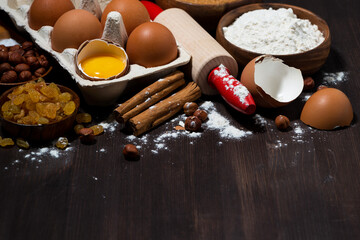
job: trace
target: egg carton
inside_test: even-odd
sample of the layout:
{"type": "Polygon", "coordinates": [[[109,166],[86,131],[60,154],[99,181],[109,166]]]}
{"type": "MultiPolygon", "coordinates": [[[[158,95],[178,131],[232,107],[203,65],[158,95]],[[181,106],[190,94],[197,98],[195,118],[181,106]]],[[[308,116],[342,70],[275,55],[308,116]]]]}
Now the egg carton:
{"type": "MultiPolygon", "coordinates": [[[[113,104],[125,90],[129,82],[134,81],[142,82],[146,79],[146,81],[159,78],[173,71],[178,67],[186,64],[190,61],[191,57],[178,43],[178,57],[173,61],[165,65],[148,68],[135,64],[130,65],[128,73],[121,77],[115,79],[102,81],[93,81],[84,79],[77,74],[75,68],[74,59],[77,49],[71,48],[67,48],[61,53],[54,51],[51,47],[51,41],[50,37],[53,27],[49,26],[44,26],[37,31],[30,28],[28,24],[28,18],[27,14],[33,1],[31,0],[0,0],[0,9],[7,13],[20,31],[26,31],[37,45],[44,50],[52,55],[66,71],[68,71],[77,84],[86,102],[90,105],[104,106],[113,104]]],[[[110,1],[111,0],[88,0],[89,3],[94,3],[103,10],[110,1]]],[[[88,1],[84,0],[72,0],[73,3],[76,9],[80,8],[88,1]]],[[[134,86],[134,84],[129,84],[129,86],[134,86]]]]}

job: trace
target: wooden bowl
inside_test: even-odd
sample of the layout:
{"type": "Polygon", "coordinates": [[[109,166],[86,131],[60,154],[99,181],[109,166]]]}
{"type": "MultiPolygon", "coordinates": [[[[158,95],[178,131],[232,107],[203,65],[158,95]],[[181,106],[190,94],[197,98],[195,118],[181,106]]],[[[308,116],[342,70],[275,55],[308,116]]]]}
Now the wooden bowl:
{"type": "Polygon", "coordinates": [[[156,2],[160,7],[164,9],[173,8],[180,8],[184,10],[188,13],[203,27],[207,30],[211,32],[213,30],[215,34],[216,27],[221,17],[227,12],[235,8],[248,4],[262,2],[262,0],[156,0],[156,2]]]}
{"type": "MultiPolygon", "coordinates": [[[[74,112],[60,121],[48,124],[30,125],[20,124],[4,119],[2,115],[2,111],[0,111],[0,117],[2,124],[3,129],[13,137],[21,137],[27,140],[38,141],[46,141],[51,140],[64,135],[67,131],[73,128],[73,124],[80,105],[80,99],[78,95],[72,90],[64,86],[57,85],[62,92],[69,92],[73,97],[73,101],[75,102],[76,108],[74,112]]],[[[7,95],[17,87],[13,87],[2,94],[0,98],[0,107],[8,100],[7,95]]]]}
{"type": "Polygon", "coordinates": [[[52,69],[52,66],[50,66],[48,70],[42,75],[39,77],[34,78],[30,80],[22,82],[17,82],[5,83],[1,83],[0,81],[0,93],[5,91],[13,87],[19,86],[25,84],[29,82],[39,80],[37,79],[42,78],[49,74],[52,69]]]}
{"type": "Polygon", "coordinates": [[[325,39],[319,46],[305,52],[285,55],[273,55],[273,56],[281,59],[288,65],[300,69],[304,75],[311,75],[320,69],[325,62],[329,54],[330,50],[331,40],[329,27],[323,19],[311,12],[303,8],[287,4],[273,3],[260,3],[256,4],[252,4],[240,7],[229,12],[222,17],[217,27],[216,34],[216,39],[236,60],[240,66],[244,67],[250,61],[261,54],[240,48],[229,42],[224,36],[223,27],[226,27],[232,24],[238,17],[247,12],[259,9],[267,9],[271,8],[275,9],[282,8],[292,8],[297,17],[303,19],[308,19],[313,24],[317,25],[319,29],[323,34],[325,39]]]}

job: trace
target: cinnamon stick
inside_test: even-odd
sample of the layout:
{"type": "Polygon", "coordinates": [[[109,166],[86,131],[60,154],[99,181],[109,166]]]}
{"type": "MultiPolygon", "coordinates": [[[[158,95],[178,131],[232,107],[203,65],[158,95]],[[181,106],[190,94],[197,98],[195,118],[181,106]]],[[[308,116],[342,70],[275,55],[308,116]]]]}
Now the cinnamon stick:
{"type": "Polygon", "coordinates": [[[185,84],[184,75],[181,71],[175,71],[164,78],[160,79],[152,84],[145,88],[141,91],[128,100],[120,105],[114,110],[115,118],[119,123],[123,125],[132,117],[159,101],[165,97],[170,93],[179,87],[185,84]]]}
{"type": "Polygon", "coordinates": [[[178,92],[163,100],[137,115],[130,119],[129,123],[134,135],[137,136],[157,126],[171,117],[182,109],[185,103],[197,100],[201,95],[201,91],[199,87],[195,82],[191,82],[184,88],[178,92]]]}

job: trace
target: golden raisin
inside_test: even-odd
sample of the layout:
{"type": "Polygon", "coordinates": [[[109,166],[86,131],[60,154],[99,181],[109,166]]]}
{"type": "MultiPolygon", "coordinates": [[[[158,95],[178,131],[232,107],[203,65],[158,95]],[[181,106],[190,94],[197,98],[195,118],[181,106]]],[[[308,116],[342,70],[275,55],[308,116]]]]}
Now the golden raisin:
{"type": "Polygon", "coordinates": [[[17,138],[16,141],[17,146],[24,149],[29,149],[30,146],[28,142],[25,140],[21,138],[17,138]]]}
{"type": "Polygon", "coordinates": [[[64,106],[63,110],[65,115],[70,115],[75,111],[76,107],[75,103],[73,102],[75,101],[71,101],[69,102],[64,106]]]}
{"type": "Polygon", "coordinates": [[[14,145],[14,141],[10,138],[4,138],[0,140],[0,146],[3,147],[12,146],[14,145]]]}
{"type": "Polygon", "coordinates": [[[80,130],[85,127],[83,126],[85,125],[79,124],[78,124],[74,126],[74,130],[76,134],[79,134],[80,130]]]}
{"type": "Polygon", "coordinates": [[[94,132],[94,135],[98,135],[104,132],[103,126],[99,125],[94,125],[90,127],[94,132]]]}
{"type": "Polygon", "coordinates": [[[92,120],[92,118],[90,114],[88,113],[81,113],[77,114],[76,118],[76,122],[79,123],[90,123],[92,120]]]}
{"type": "Polygon", "coordinates": [[[65,149],[68,145],[69,143],[67,138],[65,137],[60,137],[57,141],[55,145],[56,145],[57,148],[61,149],[65,149]]]}

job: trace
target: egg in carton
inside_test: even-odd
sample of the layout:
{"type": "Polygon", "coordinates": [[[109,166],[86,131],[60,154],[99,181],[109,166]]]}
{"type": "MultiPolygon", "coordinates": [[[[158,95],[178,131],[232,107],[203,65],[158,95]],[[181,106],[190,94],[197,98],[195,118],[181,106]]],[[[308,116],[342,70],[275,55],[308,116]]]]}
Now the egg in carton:
{"type": "MultiPolygon", "coordinates": [[[[68,71],[79,87],[86,102],[90,105],[104,106],[113,104],[126,89],[128,85],[130,89],[139,83],[152,81],[172,72],[178,67],[187,64],[192,57],[177,43],[178,53],[176,59],[164,65],[152,67],[146,67],[136,64],[129,64],[127,73],[124,75],[119,74],[116,78],[100,81],[95,81],[86,79],[80,75],[78,69],[75,58],[79,49],[73,48],[66,48],[61,53],[53,50],[51,42],[51,34],[53,30],[53,26],[43,26],[37,30],[32,29],[29,25],[28,20],[28,13],[33,0],[0,0],[0,9],[4,10],[10,17],[18,28],[29,33],[33,40],[38,46],[52,55],[64,69],[68,71]]],[[[111,12],[107,17],[103,33],[101,39],[122,46],[126,43],[128,36],[125,29],[121,14],[117,12],[111,12]]],[[[111,0],[71,0],[76,9],[84,9],[94,14],[97,18],[101,19],[101,14],[111,0]]]]}

